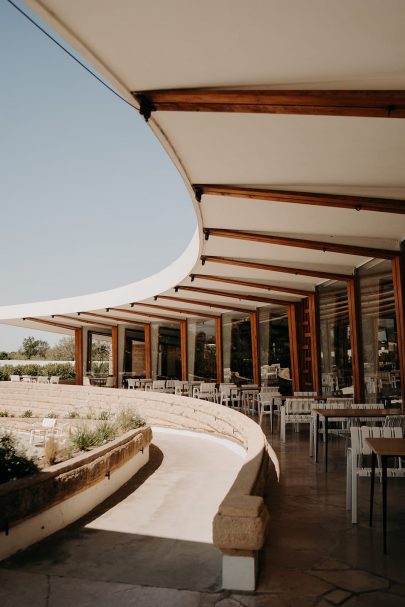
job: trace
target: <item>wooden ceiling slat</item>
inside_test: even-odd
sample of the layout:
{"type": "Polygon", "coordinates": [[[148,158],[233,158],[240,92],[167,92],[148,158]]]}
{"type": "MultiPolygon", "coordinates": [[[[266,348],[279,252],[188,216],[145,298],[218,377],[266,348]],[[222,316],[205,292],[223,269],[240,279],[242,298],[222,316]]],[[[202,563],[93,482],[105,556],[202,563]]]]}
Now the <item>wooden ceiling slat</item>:
{"type": "Polygon", "coordinates": [[[194,189],[198,198],[201,199],[201,195],[214,195],[261,200],[271,202],[277,202],[349,209],[401,214],[405,214],[405,200],[399,200],[373,197],[369,197],[349,195],[339,195],[309,192],[281,190],[229,185],[195,184],[194,189]]]}
{"type": "Polygon", "coordinates": [[[377,248],[335,243],[336,242],[328,242],[266,234],[261,233],[227,229],[215,228],[204,228],[205,238],[207,239],[211,236],[235,239],[260,243],[302,248],[357,256],[386,259],[392,259],[398,255],[398,251],[377,248]]]}
{"type": "Polygon", "coordinates": [[[226,284],[232,284],[254,288],[263,289],[268,291],[272,291],[285,293],[289,293],[297,295],[304,297],[309,295],[313,293],[312,291],[301,289],[289,287],[285,287],[242,280],[224,277],[210,275],[198,274],[191,274],[191,279],[196,278],[202,280],[218,282],[226,284]]]}
{"type": "MultiPolygon", "coordinates": [[[[140,317],[154,318],[156,319],[163,320],[177,323],[181,321],[179,320],[184,320],[184,318],[179,318],[173,317],[141,311],[138,312],[131,309],[115,308],[113,307],[109,309],[115,312],[126,314],[133,315],[140,317]]],[[[125,322],[125,317],[122,321],[125,322]]]]}
{"type": "Polygon", "coordinates": [[[252,261],[248,261],[232,258],[218,256],[204,255],[200,257],[203,265],[207,262],[217,263],[234,266],[251,268],[260,270],[277,272],[310,277],[315,277],[330,280],[346,281],[352,277],[352,275],[314,270],[310,270],[293,267],[283,266],[268,264],[252,261]]]}
{"type": "Polygon", "coordinates": [[[73,331],[78,328],[78,327],[48,320],[31,317],[26,317],[22,319],[25,320],[42,324],[50,326],[72,330],[73,331]]]}
{"type": "Polygon", "coordinates": [[[229,304],[226,302],[220,304],[206,301],[186,298],[172,296],[162,295],[158,295],[157,298],[166,300],[171,301],[175,301],[190,304],[202,306],[211,308],[227,310],[241,312],[248,312],[251,310],[244,308],[240,307],[229,304]]]}
{"type": "Polygon", "coordinates": [[[132,93],[139,104],[141,113],[147,121],[153,111],[221,112],[236,113],[261,113],[276,114],[368,117],[405,118],[405,91],[399,90],[240,90],[230,89],[222,90],[214,89],[192,88],[184,89],[137,91],[132,93]]]}
{"type": "Polygon", "coordinates": [[[130,304],[132,305],[130,306],[146,307],[154,309],[160,309],[168,311],[179,314],[184,314],[204,317],[207,318],[218,318],[218,315],[188,309],[180,308],[175,308],[168,306],[146,303],[139,302],[135,302],[130,304]]]}
{"type": "Polygon", "coordinates": [[[233,293],[225,291],[220,291],[196,287],[187,286],[183,285],[179,285],[175,288],[179,290],[184,290],[192,292],[202,293],[220,297],[233,298],[233,299],[251,301],[257,301],[276,305],[287,306],[292,303],[289,301],[270,298],[248,294],[240,293],[233,293]]]}

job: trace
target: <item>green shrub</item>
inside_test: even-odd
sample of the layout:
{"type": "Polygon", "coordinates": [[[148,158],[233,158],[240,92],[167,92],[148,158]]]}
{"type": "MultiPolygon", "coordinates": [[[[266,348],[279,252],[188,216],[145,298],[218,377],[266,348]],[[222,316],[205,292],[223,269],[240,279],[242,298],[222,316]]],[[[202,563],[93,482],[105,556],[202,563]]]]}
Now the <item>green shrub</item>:
{"type": "Polygon", "coordinates": [[[0,411],[0,417],[9,417],[9,414],[7,410],[2,410],[4,411],[0,411]]]}
{"type": "Polygon", "coordinates": [[[60,416],[58,414],[52,411],[51,411],[47,413],[46,417],[49,418],[56,419],[60,416]]]}
{"type": "Polygon", "coordinates": [[[116,437],[117,433],[117,429],[115,425],[110,422],[106,421],[102,421],[102,422],[98,424],[95,431],[97,438],[97,445],[101,445],[112,440],[116,437]]]}
{"type": "Polygon", "coordinates": [[[145,425],[145,420],[140,417],[134,409],[129,408],[125,408],[120,410],[117,414],[115,419],[117,425],[120,430],[125,432],[145,425]]]}
{"type": "Polygon", "coordinates": [[[27,410],[23,413],[22,417],[27,418],[31,418],[33,414],[32,410],[27,410]]]}
{"type": "Polygon", "coordinates": [[[75,431],[71,437],[71,445],[77,450],[83,450],[85,451],[103,444],[114,439],[117,433],[117,429],[115,425],[107,421],[102,421],[94,429],[90,429],[86,426],[82,426],[75,431]]]}
{"type": "Polygon", "coordinates": [[[40,470],[34,460],[26,455],[23,451],[18,448],[15,437],[13,437],[10,433],[6,433],[0,436],[0,483],[3,483],[37,473],[40,470]]]}
{"type": "Polygon", "coordinates": [[[80,414],[76,411],[70,411],[65,417],[69,419],[73,419],[80,418],[80,414]]]}
{"type": "Polygon", "coordinates": [[[111,417],[111,412],[107,410],[104,410],[100,412],[98,418],[100,420],[109,420],[111,417]]]}
{"type": "Polygon", "coordinates": [[[11,365],[6,365],[0,368],[0,381],[7,381],[10,379],[10,375],[29,375],[36,376],[40,375],[49,376],[53,375],[58,376],[62,379],[71,379],[75,377],[75,366],[70,363],[61,364],[55,363],[51,363],[43,366],[33,363],[27,363],[29,364],[11,365]]]}

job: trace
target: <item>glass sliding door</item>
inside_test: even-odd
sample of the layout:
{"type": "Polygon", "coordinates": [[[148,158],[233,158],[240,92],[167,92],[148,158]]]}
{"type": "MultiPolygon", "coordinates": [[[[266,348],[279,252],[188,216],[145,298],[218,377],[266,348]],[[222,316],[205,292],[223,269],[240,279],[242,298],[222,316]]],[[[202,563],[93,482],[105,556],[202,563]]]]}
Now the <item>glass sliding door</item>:
{"type": "Polygon", "coordinates": [[[215,319],[200,320],[190,319],[188,321],[188,372],[190,381],[198,380],[216,382],[216,342],[215,319]]]}
{"type": "Polygon", "coordinates": [[[359,269],[361,303],[365,397],[367,402],[392,402],[399,401],[401,392],[397,330],[391,262],[387,260],[375,260],[359,269]]]}
{"type": "Polygon", "coordinates": [[[88,334],[88,343],[87,372],[88,372],[95,376],[104,376],[113,374],[112,363],[112,339],[111,334],[89,331],[88,334]]]}
{"type": "Polygon", "coordinates": [[[224,382],[234,382],[240,384],[249,383],[253,383],[253,375],[252,352],[250,314],[240,314],[230,313],[222,316],[223,365],[224,382]]]}
{"type": "Polygon", "coordinates": [[[288,312],[287,307],[281,306],[276,308],[266,306],[258,309],[259,329],[258,328],[260,372],[262,386],[278,386],[283,388],[283,392],[288,393],[291,386],[291,374],[290,351],[288,320],[288,312]]]}
{"type": "Polygon", "coordinates": [[[181,379],[181,347],[180,328],[178,323],[153,323],[151,328],[152,350],[152,375],[153,379],[181,379]]]}
{"type": "Polygon", "coordinates": [[[322,389],[322,395],[329,396],[353,396],[352,357],[347,286],[345,282],[335,281],[336,282],[323,284],[318,287],[319,315],[320,345],[321,379],[322,389]]]}
{"type": "Polygon", "coordinates": [[[145,350],[145,340],[144,329],[141,325],[139,328],[129,329],[125,329],[124,364],[125,377],[131,377],[142,378],[146,377],[145,350]]]}

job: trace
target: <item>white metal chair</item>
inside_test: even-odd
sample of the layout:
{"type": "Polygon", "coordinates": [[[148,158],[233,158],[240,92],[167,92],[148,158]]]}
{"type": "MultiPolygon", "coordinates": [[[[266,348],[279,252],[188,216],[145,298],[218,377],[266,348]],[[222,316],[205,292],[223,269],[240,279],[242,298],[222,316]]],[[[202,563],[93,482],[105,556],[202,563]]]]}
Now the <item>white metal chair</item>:
{"type": "Polygon", "coordinates": [[[59,384],[59,378],[60,380],[59,376],[51,376],[50,378],[50,382],[48,383],[55,384],[59,384]]]}
{"type": "Polygon", "coordinates": [[[115,376],[109,376],[106,378],[106,382],[105,387],[110,388],[115,388],[116,383],[116,379],[115,376]]]}
{"type": "Polygon", "coordinates": [[[38,376],[37,381],[38,385],[40,383],[46,384],[50,384],[48,376],[38,376]]]}
{"type": "MultiPolygon", "coordinates": [[[[346,486],[346,509],[352,511],[352,523],[356,524],[358,519],[357,512],[357,501],[358,477],[369,477],[371,474],[371,466],[364,466],[363,457],[371,455],[371,451],[364,439],[368,437],[381,438],[402,438],[403,434],[402,427],[362,426],[360,427],[353,427],[350,429],[351,437],[351,447],[347,449],[346,486]]],[[[387,477],[405,477],[405,469],[401,467],[395,468],[387,468],[387,477]]],[[[381,473],[380,462],[377,471],[381,473]]]]}
{"type": "Polygon", "coordinates": [[[175,381],[177,380],[169,379],[167,380],[166,381],[165,392],[171,394],[175,394],[175,381]]]}
{"type": "Polygon", "coordinates": [[[166,382],[166,380],[154,380],[153,379],[152,384],[145,384],[145,389],[160,392],[165,392],[166,382]]]}
{"type": "Polygon", "coordinates": [[[18,384],[21,380],[21,379],[20,375],[10,375],[10,381],[13,382],[18,382],[18,384]]]}
{"type": "Polygon", "coordinates": [[[230,408],[240,409],[240,398],[238,390],[236,384],[223,384],[225,383],[219,385],[219,395],[218,400],[221,405],[232,407],[230,408]]]}
{"type": "Polygon", "coordinates": [[[218,396],[216,388],[216,384],[211,382],[202,382],[199,387],[193,387],[193,397],[210,401],[217,402],[217,398],[218,396]]]}
{"type": "Polygon", "coordinates": [[[38,442],[45,443],[47,437],[51,434],[55,434],[57,419],[55,418],[43,418],[42,423],[33,427],[30,434],[30,444],[37,444],[38,442]]]}
{"type": "Polygon", "coordinates": [[[128,377],[127,382],[128,389],[135,389],[139,387],[140,385],[140,381],[134,378],[129,378],[128,377]]]}
{"type": "Polygon", "coordinates": [[[300,424],[311,424],[311,408],[315,406],[315,402],[309,398],[291,398],[286,400],[283,406],[281,406],[280,433],[280,438],[281,442],[285,442],[286,436],[286,425],[291,423],[293,424],[297,424],[297,431],[300,424]]]}

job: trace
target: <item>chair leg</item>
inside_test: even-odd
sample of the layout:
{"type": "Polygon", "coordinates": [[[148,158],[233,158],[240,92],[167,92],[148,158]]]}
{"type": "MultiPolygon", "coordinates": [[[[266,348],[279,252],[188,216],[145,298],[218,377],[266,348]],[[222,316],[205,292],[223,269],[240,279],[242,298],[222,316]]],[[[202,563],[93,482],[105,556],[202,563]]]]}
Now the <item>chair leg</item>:
{"type": "Polygon", "coordinates": [[[284,409],[283,407],[281,411],[280,428],[280,440],[281,442],[285,442],[286,438],[286,432],[285,413],[284,409]]]}
{"type": "Polygon", "coordinates": [[[346,468],[346,510],[351,510],[351,503],[352,497],[351,493],[352,483],[351,475],[352,469],[352,449],[348,447],[347,451],[346,468]]]}
{"type": "Polygon", "coordinates": [[[358,482],[357,477],[357,454],[352,452],[352,458],[351,456],[352,461],[351,474],[351,494],[352,500],[351,498],[352,506],[352,524],[357,524],[358,520],[357,513],[358,504],[357,503],[357,486],[358,482]]]}

